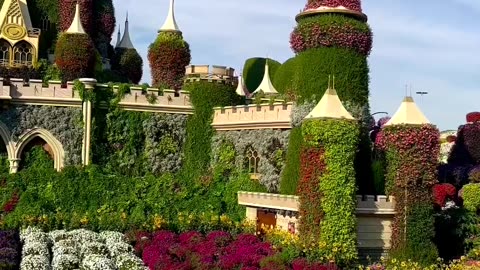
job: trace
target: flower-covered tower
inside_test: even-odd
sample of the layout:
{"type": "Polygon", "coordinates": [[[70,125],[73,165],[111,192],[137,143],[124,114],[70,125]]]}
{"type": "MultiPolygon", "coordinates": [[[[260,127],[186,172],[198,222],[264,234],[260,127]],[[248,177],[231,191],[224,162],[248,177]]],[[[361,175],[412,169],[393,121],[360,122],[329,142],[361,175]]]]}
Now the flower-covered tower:
{"type": "Polygon", "coordinates": [[[159,33],[155,41],[149,46],[148,57],[151,69],[153,86],[165,87],[178,90],[182,87],[186,70],[185,66],[189,65],[191,58],[189,45],[183,38],[183,36],[176,22],[174,12],[174,0],[170,0],[170,6],[166,21],[159,31],[159,33]]]}
{"type": "Polygon", "coordinates": [[[386,193],[395,197],[395,215],[392,225],[391,254],[405,260],[409,259],[426,264],[434,263],[438,255],[437,249],[432,240],[435,234],[432,189],[437,180],[437,170],[439,150],[439,139],[440,135],[438,129],[430,123],[417,106],[411,97],[406,97],[393,117],[383,126],[378,143],[386,153],[386,193]]]}
{"type": "Polygon", "coordinates": [[[80,5],[77,2],[76,7],[76,11],[70,26],[66,31],[60,34],[55,49],[55,61],[59,69],[61,70],[64,80],[69,81],[85,77],[92,77],[94,72],[96,57],[96,50],[92,41],[83,26],[81,19],[80,5]]]}
{"type": "Polygon", "coordinates": [[[118,72],[123,76],[127,77],[130,82],[137,84],[139,83],[142,77],[143,71],[143,61],[141,57],[135,48],[131,40],[129,32],[129,27],[128,14],[127,14],[124,31],[123,37],[118,41],[115,50],[115,56],[112,60],[112,68],[118,72]]]}

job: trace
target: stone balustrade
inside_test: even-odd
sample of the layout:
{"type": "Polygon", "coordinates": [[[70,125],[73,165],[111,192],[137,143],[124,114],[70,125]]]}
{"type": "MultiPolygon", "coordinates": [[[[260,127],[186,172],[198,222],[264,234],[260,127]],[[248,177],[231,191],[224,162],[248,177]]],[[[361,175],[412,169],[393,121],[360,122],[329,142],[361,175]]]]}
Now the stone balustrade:
{"type": "Polygon", "coordinates": [[[235,130],[260,129],[291,129],[291,112],[293,107],[293,103],[275,103],[273,104],[250,105],[244,106],[234,106],[219,108],[221,107],[214,108],[214,117],[212,125],[216,131],[235,130]]]}

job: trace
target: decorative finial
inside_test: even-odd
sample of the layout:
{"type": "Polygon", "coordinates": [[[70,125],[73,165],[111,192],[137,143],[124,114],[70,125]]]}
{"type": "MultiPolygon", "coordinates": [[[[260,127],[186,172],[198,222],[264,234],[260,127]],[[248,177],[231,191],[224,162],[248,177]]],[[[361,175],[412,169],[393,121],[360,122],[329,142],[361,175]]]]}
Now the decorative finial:
{"type": "Polygon", "coordinates": [[[160,29],[159,32],[181,32],[177,24],[175,19],[174,8],[174,0],[170,0],[170,4],[168,14],[166,19],[163,25],[160,29]]]}
{"type": "Polygon", "coordinates": [[[66,33],[71,33],[86,34],[81,22],[80,10],[80,6],[78,2],[77,0],[75,14],[71,25],[66,31],[66,33]]]}
{"type": "Polygon", "coordinates": [[[333,88],[335,91],[335,75],[333,75],[333,88]]]}
{"type": "Polygon", "coordinates": [[[331,89],[330,85],[331,87],[331,75],[329,75],[328,78],[328,83],[327,90],[331,89]]]}

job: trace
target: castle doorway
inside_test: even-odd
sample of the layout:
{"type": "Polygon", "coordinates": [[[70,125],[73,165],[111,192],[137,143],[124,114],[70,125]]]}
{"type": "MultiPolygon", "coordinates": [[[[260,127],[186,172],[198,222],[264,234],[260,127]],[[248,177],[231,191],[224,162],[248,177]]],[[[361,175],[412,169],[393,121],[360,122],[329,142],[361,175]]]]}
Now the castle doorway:
{"type": "Polygon", "coordinates": [[[20,169],[35,167],[37,168],[41,167],[46,168],[50,168],[54,169],[54,153],[52,148],[45,140],[40,137],[35,137],[24,147],[21,156],[20,169]]]}

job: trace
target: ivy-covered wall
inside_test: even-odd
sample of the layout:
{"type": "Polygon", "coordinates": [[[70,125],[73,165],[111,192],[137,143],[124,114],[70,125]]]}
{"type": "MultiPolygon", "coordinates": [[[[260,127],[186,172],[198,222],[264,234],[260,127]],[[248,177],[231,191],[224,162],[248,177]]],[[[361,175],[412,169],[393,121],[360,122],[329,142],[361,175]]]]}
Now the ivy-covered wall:
{"type": "Polygon", "coordinates": [[[223,131],[216,133],[212,140],[212,161],[214,164],[220,161],[222,147],[225,143],[234,145],[234,162],[236,168],[248,169],[248,161],[246,161],[246,154],[250,147],[257,152],[259,158],[258,169],[258,173],[261,174],[260,181],[270,192],[278,192],[280,189],[280,176],[285,164],[286,151],[288,144],[288,139],[290,134],[290,130],[279,130],[266,129],[262,130],[223,131]]]}
{"type": "Polygon", "coordinates": [[[42,128],[50,132],[62,145],[65,152],[65,156],[64,165],[76,165],[81,164],[81,154],[83,134],[83,130],[82,113],[81,108],[45,106],[23,105],[16,105],[5,110],[0,113],[0,120],[7,126],[11,133],[13,140],[17,140],[20,135],[33,128],[42,128]]]}

